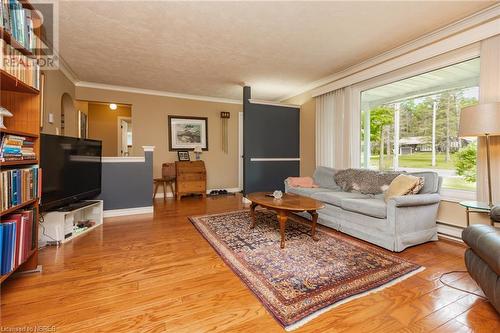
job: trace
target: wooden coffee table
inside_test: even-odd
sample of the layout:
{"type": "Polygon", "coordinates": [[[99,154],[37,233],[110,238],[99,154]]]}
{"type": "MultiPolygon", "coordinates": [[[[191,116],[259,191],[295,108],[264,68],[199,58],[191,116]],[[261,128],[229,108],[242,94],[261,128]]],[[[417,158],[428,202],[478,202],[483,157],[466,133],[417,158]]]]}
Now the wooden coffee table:
{"type": "Polygon", "coordinates": [[[308,197],[286,193],[281,199],[277,199],[265,195],[270,193],[268,192],[257,192],[247,195],[247,199],[251,201],[251,207],[252,223],[251,228],[254,228],[256,223],[255,210],[257,206],[259,206],[276,212],[280,226],[281,242],[280,246],[283,250],[285,246],[285,230],[286,222],[290,213],[307,211],[312,216],[311,233],[312,238],[315,242],[318,240],[315,234],[318,215],[317,210],[325,207],[321,202],[308,197]]]}

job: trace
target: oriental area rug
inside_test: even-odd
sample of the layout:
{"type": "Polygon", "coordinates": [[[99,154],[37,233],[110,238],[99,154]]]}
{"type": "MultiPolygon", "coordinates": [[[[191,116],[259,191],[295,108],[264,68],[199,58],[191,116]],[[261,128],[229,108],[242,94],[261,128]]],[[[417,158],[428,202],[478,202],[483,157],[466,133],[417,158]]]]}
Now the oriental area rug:
{"type": "Polygon", "coordinates": [[[314,318],[338,305],[394,284],[418,272],[423,268],[382,249],[340,234],[329,229],[318,226],[316,234],[319,240],[314,242],[310,235],[310,227],[296,221],[298,218],[289,219],[286,225],[286,244],[284,249],[280,249],[280,237],[278,221],[274,213],[266,210],[256,210],[257,223],[254,229],[250,229],[251,216],[249,211],[236,211],[219,214],[190,217],[192,223],[226,263],[258,298],[273,317],[288,331],[298,328],[314,318]]]}

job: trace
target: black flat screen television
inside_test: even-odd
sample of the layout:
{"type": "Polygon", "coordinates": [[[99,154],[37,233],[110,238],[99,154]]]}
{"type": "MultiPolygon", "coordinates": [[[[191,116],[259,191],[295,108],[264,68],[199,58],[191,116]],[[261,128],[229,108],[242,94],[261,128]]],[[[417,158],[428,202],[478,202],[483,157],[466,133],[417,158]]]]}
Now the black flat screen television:
{"type": "Polygon", "coordinates": [[[84,199],[89,199],[94,197],[101,193],[102,153],[102,142],[100,141],[45,134],[41,134],[40,159],[40,166],[42,169],[42,190],[41,205],[40,209],[44,211],[52,210],[69,205],[84,199]]]}

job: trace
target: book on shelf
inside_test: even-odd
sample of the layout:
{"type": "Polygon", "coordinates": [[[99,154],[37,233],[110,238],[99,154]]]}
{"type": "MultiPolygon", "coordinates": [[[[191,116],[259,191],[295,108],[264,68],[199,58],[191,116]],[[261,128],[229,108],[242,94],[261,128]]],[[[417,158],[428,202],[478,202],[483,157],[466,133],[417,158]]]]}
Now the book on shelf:
{"type": "Polygon", "coordinates": [[[36,208],[20,210],[2,218],[0,225],[0,274],[3,275],[9,273],[26,261],[36,246],[36,220],[37,213],[36,208]]]}
{"type": "Polygon", "coordinates": [[[40,83],[40,67],[38,64],[37,60],[26,56],[7,43],[2,39],[0,39],[0,45],[1,49],[0,56],[0,68],[24,83],[38,90],[40,83]]]}
{"type": "Polygon", "coordinates": [[[1,18],[0,23],[4,31],[8,32],[22,47],[31,52],[38,46],[38,39],[34,31],[34,27],[32,15],[32,11],[30,9],[24,8],[20,2],[15,0],[1,0],[2,4],[0,7],[0,16],[1,18]]]}
{"type": "Polygon", "coordinates": [[[0,172],[0,188],[2,189],[0,192],[0,209],[3,211],[22,204],[26,202],[40,197],[41,185],[41,173],[38,165],[28,168],[7,170],[0,172]]]}
{"type": "Polygon", "coordinates": [[[34,150],[34,139],[32,138],[9,134],[4,134],[1,139],[0,144],[0,162],[10,161],[31,160],[36,160],[36,154],[34,150]]]}

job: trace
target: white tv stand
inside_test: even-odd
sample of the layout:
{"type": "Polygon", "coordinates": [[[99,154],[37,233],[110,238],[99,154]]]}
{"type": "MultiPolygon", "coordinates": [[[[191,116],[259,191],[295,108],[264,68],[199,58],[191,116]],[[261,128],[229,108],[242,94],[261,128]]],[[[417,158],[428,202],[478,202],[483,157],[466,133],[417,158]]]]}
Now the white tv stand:
{"type": "Polygon", "coordinates": [[[103,200],[88,200],[89,205],[69,211],[50,211],[41,214],[43,218],[40,226],[39,235],[39,242],[41,245],[52,244],[58,244],[65,243],[88,232],[103,224],[103,200]],[[75,232],[74,229],[78,222],[88,220],[95,222],[94,226],[75,232]]]}

